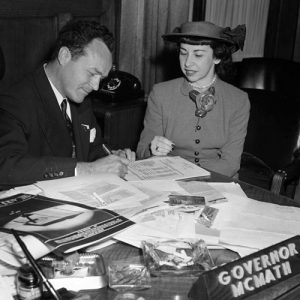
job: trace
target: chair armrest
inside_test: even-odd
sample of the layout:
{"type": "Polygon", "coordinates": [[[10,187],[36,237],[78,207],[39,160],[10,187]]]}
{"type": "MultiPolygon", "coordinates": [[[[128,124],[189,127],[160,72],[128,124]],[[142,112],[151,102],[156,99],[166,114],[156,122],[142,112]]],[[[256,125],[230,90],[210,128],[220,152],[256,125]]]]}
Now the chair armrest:
{"type": "Polygon", "coordinates": [[[295,159],[292,163],[285,167],[283,170],[287,174],[286,181],[288,183],[295,181],[298,181],[300,176],[300,159],[295,159]]]}
{"type": "Polygon", "coordinates": [[[300,172],[300,159],[295,159],[292,163],[288,165],[284,168],[275,172],[275,173],[272,179],[271,190],[273,192],[277,194],[284,192],[286,185],[290,183],[294,183],[295,185],[299,182],[300,172]]]}

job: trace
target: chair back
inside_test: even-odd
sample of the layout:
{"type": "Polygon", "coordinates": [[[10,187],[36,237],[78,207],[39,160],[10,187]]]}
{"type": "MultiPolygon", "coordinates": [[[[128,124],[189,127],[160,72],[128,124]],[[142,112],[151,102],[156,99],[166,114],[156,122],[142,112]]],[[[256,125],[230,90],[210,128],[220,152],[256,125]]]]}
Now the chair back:
{"type": "Polygon", "coordinates": [[[239,62],[234,62],[237,72],[234,82],[239,88],[247,88],[258,89],[277,92],[288,93],[292,93],[300,96],[300,86],[299,81],[300,63],[282,59],[272,58],[255,57],[251,58],[246,58],[239,62]]]}
{"type": "Polygon", "coordinates": [[[244,90],[248,93],[251,106],[250,116],[247,134],[243,151],[253,154],[265,162],[271,169],[275,171],[281,168],[293,160],[293,153],[297,146],[297,142],[300,136],[300,82],[299,78],[300,70],[300,63],[279,59],[261,58],[247,58],[240,62],[235,63],[237,73],[235,78],[233,84],[244,90]]]}
{"type": "Polygon", "coordinates": [[[271,91],[256,89],[252,89],[244,88],[248,94],[251,105],[250,117],[244,147],[244,151],[252,154],[264,161],[273,171],[278,170],[290,163],[293,159],[293,153],[297,146],[297,142],[300,135],[300,98],[293,97],[287,94],[283,94],[271,91]]]}

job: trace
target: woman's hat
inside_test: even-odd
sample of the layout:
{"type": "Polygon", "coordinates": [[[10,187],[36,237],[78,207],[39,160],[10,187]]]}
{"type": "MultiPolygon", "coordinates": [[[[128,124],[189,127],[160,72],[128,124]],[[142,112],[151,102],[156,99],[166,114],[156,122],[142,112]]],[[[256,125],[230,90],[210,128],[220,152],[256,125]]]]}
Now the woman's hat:
{"type": "Polygon", "coordinates": [[[228,44],[232,49],[232,53],[240,49],[242,50],[244,45],[246,30],[246,25],[238,25],[234,30],[229,27],[224,28],[216,25],[210,22],[201,21],[203,22],[191,22],[183,23],[180,27],[176,27],[171,34],[166,34],[162,36],[165,41],[175,42],[177,43],[184,42],[188,39],[195,41],[205,39],[211,39],[220,41],[228,44]]]}

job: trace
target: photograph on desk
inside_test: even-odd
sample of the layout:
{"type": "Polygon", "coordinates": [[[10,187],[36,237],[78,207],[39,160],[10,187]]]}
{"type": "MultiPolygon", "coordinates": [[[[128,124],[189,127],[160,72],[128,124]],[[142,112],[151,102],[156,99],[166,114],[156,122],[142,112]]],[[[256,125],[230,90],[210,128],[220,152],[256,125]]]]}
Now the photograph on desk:
{"type": "Polygon", "coordinates": [[[0,230],[10,233],[11,228],[21,233],[32,235],[42,242],[51,249],[67,253],[106,239],[112,235],[134,224],[133,222],[115,212],[105,209],[99,209],[76,203],[71,203],[38,195],[20,194],[0,199],[0,230]]]}

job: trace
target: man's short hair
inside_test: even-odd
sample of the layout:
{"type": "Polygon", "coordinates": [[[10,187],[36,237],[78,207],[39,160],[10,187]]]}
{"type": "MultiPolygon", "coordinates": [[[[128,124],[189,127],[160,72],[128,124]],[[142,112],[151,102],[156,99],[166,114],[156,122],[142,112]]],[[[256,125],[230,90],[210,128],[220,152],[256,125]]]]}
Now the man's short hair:
{"type": "Polygon", "coordinates": [[[84,49],[92,40],[97,38],[102,40],[107,46],[113,52],[114,40],[112,33],[108,30],[106,26],[102,25],[98,21],[78,20],[71,20],[63,26],[58,35],[51,57],[52,60],[55,59],[58,55],[60,48],[65,46],[69,49],[73,59],[84,54],[84,49]]]}

